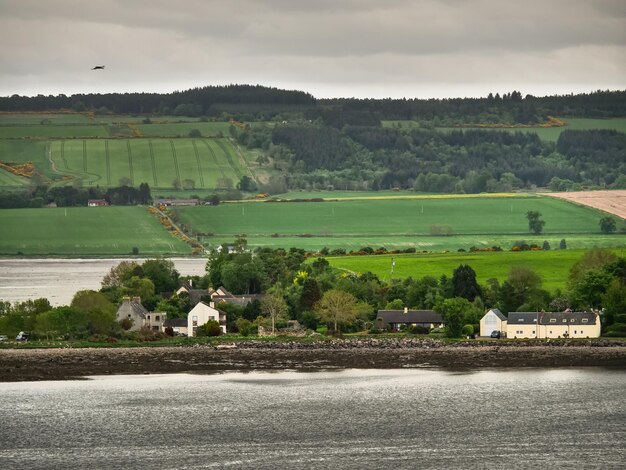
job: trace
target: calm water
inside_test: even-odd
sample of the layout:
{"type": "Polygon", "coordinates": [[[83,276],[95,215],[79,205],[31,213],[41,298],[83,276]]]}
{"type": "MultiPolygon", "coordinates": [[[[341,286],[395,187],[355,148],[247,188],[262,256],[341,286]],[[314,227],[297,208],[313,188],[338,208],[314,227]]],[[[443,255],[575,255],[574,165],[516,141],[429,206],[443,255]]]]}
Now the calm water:
{"type": "MultiPolygon", "coordinates": [[[[42,297],[47,298],[53,306],[68,305],[77,291],[86,289],[99,290],[104,276],[115,266],[124,259],[60,259],[48,258],[46,259],[0,259],[0,299],[12,302],[38,298],[42,297]]],[[[181,275],[203,275],[205,271],[206,259],[194,259],[174,258],[172,260],[181,275]]],[[[134,259],[141,264],[144,259],[134,259]]]]}
{"type": "Polygon", "coordinates": [[[625,468],[626,373],[599,369],[573,370],[533,370],[454,373],[434,370],[350,370],[334,372],[231,373],[216,375],[111,376],[85,381],[18,383],[0,383],[0,468],[224,468],[276,469],[347,468],[352,469],[479,468],[625,468]]]}

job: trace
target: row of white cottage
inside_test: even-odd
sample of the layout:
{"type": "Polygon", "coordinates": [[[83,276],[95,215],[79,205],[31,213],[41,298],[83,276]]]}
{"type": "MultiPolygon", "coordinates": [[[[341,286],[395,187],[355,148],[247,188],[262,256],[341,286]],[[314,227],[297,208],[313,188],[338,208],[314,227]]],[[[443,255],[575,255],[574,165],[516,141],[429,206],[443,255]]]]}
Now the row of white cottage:
{"type": "Polygon", "coordinates": [[[490,336],[494,332],[499,332],[501,336],[509,338],[588,338],[599,337],[601,332],[601,325],[599,314],[595,312],[575,312],[571,311],[559,312],[509,312],[508,317],[503,315],[498,309],[490,309],[480,321],[480,336],[490,336]]]}

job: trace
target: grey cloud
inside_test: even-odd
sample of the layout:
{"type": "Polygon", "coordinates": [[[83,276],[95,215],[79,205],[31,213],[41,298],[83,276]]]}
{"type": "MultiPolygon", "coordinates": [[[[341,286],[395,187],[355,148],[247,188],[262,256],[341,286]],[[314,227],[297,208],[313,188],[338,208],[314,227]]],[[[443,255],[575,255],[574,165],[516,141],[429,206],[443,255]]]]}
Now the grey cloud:
{"type": "Polygon", "coordinates": [[[121,90],[136,90],[138,86],[161,86],[165,91],[174,86],[240,82],[273,84],[290,83],[293,89],[305,84],[323,89],[350,83],[391,87],[397,84],[486,84],[503,83],[552,84],[559,83],[586,84],[593,89],[600,81],[625,87],[626,4],[623,0],[571,1],[566,0],[511,2],[488,0],[399,0],[382,2],[378,0],[241,0],[235,1],[177,0],[112,0],[70,1],[0,0],[0,94],[57,86],[84,90],[117,87],[121,90]],[[107,73],[96,77],[85,72],[95,62],[107,63],[107,73]]]}

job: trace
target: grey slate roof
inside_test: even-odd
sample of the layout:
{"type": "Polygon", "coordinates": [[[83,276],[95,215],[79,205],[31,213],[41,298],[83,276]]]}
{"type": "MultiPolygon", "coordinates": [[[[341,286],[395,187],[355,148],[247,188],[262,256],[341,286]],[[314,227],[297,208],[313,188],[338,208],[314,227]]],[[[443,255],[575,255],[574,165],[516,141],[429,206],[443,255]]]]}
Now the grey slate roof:
{"type": "Polygon", "coordinates": [[[404,310],[379,310],[377,314],[377,319],[381,318],[384,323],[393,324],[405,323],[409,324],[416,323],[430,323],[434,324],[439,323],[443,323],[443,319],[441,315],[431,310],[409,310],[405,314],[404,310]]]}
{"type": "Polygon", "coordinates": [[[492,309],[489,310],[494,313],[500,320],[505,321],[507,320],[507,317],[501,312],[496,308],[492,309]]]}
{"type": "Polygon", "coordinates": [[[508,325],[521,324],[534,324],[551,325],[563,325],[567,324],[574,325],[596,325],[596,315],[592,312],[509,312],[508,321],[508,325]]]}
{"type": "Polygon", "coordinates": [[[164,327],[186,327],[188,326],[188,322],[186,318],[174,318],[170,319],[166,319],[163,324],[164,327]]]}
{"type": "Polygon", "coordinates": [[[119,307],[117,311],[117,317],[126,317],[133,314],[139,316],[143,319],[145,319],[147,314],[149,313],[145,307],[138,300],[132,299],[124,299],[122,303],[119,307]]]}

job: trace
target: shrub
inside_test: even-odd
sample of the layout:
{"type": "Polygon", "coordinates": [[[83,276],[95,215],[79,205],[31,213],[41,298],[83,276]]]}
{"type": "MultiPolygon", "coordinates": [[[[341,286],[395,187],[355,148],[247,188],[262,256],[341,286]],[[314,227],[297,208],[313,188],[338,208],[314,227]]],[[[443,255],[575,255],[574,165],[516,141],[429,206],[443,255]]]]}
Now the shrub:
{"type": "Polygon", "coordinates": [[[429,328],[419,325],[413,325],[409,327],[409,332],[413,334],[428,334],[429,332],[429,328]]]}
{"type": "Polygon", "coordinates": [[[236,326],[238,330],[240,335],[246,337],[252,334],[254,330],[254,327],[252,323],[248,320],[244,318],[240,318],[236,320],[236,326]]]}
{"type": "Polygon", "coordinates": [[[462,334],[468,336],[472,336],[474,333],[474,326],[470,324],[467,324],[463,326],[462,330],[462,334]]]}
{"type": "Polygon", "coordinates": [[[222,333],[219,323],[215,320],[209,320],[208,322],[202,325],[197,328],[197,337],[211,337],[220,336],[222,333]]]}

